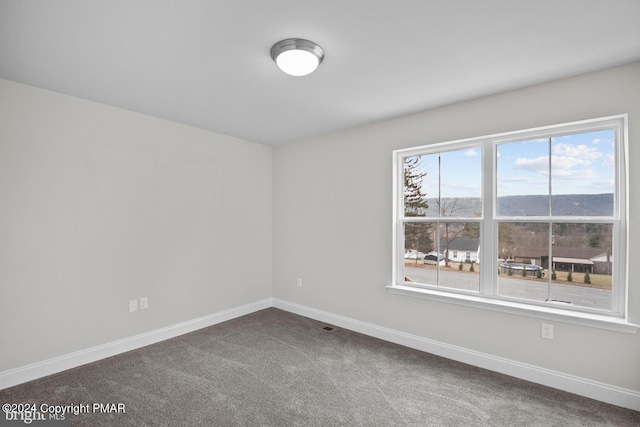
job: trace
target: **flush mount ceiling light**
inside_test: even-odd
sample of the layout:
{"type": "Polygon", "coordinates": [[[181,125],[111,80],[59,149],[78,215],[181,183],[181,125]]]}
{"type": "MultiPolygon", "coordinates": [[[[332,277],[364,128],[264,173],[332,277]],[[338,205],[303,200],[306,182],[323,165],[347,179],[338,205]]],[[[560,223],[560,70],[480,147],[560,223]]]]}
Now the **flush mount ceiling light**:
{"type": "Polygon", "coordinates": [[[304,39],[292,38],[280,41],[271,48],[271,56],[281,70],[286,73],[293,76],[304,76],[314,72],[324,58],[324,53],[321,47],[315,43],[304,39]]]}

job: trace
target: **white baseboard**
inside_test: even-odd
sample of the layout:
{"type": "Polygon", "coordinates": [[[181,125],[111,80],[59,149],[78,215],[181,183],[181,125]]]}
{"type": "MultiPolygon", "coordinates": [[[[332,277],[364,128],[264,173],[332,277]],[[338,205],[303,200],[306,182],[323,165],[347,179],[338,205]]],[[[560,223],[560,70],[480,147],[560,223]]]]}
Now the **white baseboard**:
{"type": "Polygon", "coordinates": [[[635,391],[575,376],[479,352],[364,322],[274,298],[273,307],[337,326],[390,342],[468,364],[579,395],[633,410],[640,411],[640,393],[635,391]]]}
{"type": "Polygon", "coordinates": [[[6,371],[0,373],[0,390],[6,388],[86,364],[162,341],[258,311],[272,306],[272,298],[263,300],[226,310],[202,317],[119,340],[86,349],[6,371]]]}
{"type": "Polygon", "coordinates": [[[519,362],[413,335],[312,308],[278,299],[268,299],[263,300],[134,336],[10,370],[0,373],[0,390],[6,388],[142,347],[271,307],[277,308],[411,348],[529,381],[626,408],[640,411],[640,393],[635,391],[519,362]]]}

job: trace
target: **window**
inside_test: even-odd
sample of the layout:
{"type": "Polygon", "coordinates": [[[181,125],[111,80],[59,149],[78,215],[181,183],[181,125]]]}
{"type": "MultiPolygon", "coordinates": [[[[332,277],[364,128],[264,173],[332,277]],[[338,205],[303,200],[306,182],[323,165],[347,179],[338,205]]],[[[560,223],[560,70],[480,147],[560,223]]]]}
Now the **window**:
{"type": "Polygon", "coordinates": [[[453,301],[472,301],[474,305],[488,305],[582,317],[587,313],[599,318],[625,318],[627,262],[625,137],[627,116],[622,115],[394,151],[394,281],[390,288],[453,301]]]}

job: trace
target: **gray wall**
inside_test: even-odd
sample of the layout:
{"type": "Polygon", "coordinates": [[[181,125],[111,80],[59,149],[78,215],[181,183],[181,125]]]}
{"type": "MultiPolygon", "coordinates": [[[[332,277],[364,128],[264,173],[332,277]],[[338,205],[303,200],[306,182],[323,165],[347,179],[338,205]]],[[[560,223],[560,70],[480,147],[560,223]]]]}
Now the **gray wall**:
{"type": "MultiPolygon", "coordinates": [[[[497,356],[640,391],[640,336],[559,323],[555,324],[555,340],[540,340],[540,320],[391,294],[385,288],[391,281],[391,153],[393,149],[628,112],[630,117],[630,218],[640,215],[640,196],[633,188],[639,180],[637,138],[640,133],[640,62],[630,65],[457,104],[275,148],[268,147],[33,88],[0,80],[0,339],[0,372],[271,297],[497,356]],[[127,300],[149,296],[150,310],[128,314],[127,300]],[[299,276],[304,286],[295,286],[299,276]]],[[[631,320],[640,324],[640,283],[632,267],[629,283],[631,320]]],[[[640,231],[631,223],[630,259],[640,256],[640,231]]]]}
{"type": "MultiPolygon", "coordinates": [[[[640,178],[640,170],[633,166],[640,163],[640,62],[629,65],[478,99],[274,148],[274,297],[320,310],[473,350],[633,390],[640,391],[640,336],[561,323],[555,323],[555,340],[540,339],[541,320],[386,293],[385,286],[391,283],[392,203],[392,150],[426,144],[624,113],[629,113],[630,137],[630,218],[640,216],[640,194],[634,189],[640,178]],[[302,278],[303,287],[296,287],[296,278],[302,278]]],[[[640,286],[638,273],[632,264],[629,281],[630,320],[640,324],[640,286]]],[[[630,260],[640,258],[640,229],[632,222],[630,233],[630,260]]]]}
{"type": "Polygon", "coordinates": [[[17,84],[0,80],[0,335],[1,339],[0,372],[268,298],[272,291],[272,187],[272,148],[17,84]],[[128,314],[128,300],[148,296],[150,309],[128,314]]]}

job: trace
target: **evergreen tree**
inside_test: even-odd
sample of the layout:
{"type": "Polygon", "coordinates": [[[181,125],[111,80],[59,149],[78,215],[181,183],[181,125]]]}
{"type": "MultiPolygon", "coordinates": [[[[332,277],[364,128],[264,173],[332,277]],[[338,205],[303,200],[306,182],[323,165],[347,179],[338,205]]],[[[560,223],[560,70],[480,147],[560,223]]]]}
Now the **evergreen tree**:
{"type": "Polygon", "coordinates": [[[423,180],[427,173],[421,170],[422,165],[421,156],[414,156],[403,158],[404,176],[404,202],[405,216],[423,216],[428,206],[425,198],[426,196],[422,189],[423,180]]]}
{"type": "Polygon", "coordinates": [[[591,234],[588,238],[588,246],[592,248],[596,248],[600,247],[601,241],[602,243],[603,238],[602,234],[597,233],[599,234],[591,234]]]}
{"type": "MultiPolygon", "coordinates": [[[[480,239],[480,222],[467,222],[464,229],[463,233],[463,237],[471,239],[480,239]]],[[[474,217],[482,217],[482,212],[474,212],[474,217]]]]}
{"type": "MultiPolygon", "coordinates": [[[[421,156],[413,156],[403,158],[404,178],[404,213],[406,217],[415,217],[424,216],[428,207],[426,199],[426,195],[423,191],[423,180],[427,173],[422,170],[422,165],[421,156]]],[[[405,251],[413,251],[426,253],[432,250],[433,244],[431,237],[431,224],[422,222],[407,222],[404,229],[405,239],[405,251]]],[[[418,262],[417,256],[415,262],[418,262]]]]}

